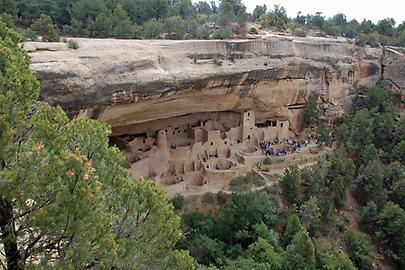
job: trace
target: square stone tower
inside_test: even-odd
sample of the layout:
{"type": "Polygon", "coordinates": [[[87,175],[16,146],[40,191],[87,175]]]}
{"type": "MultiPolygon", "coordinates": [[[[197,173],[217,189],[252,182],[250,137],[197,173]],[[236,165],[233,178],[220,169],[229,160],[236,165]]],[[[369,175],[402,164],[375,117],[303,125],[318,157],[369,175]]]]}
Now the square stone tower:
{"type": "Polygon", "coordinates": [[[254,140],[255,138],[254,132],[255,130],[255,112],[250,110],[248,111],[243,112],[242,118],[241,133],[241,141],[244,142],[249,142],[254,140]]]}

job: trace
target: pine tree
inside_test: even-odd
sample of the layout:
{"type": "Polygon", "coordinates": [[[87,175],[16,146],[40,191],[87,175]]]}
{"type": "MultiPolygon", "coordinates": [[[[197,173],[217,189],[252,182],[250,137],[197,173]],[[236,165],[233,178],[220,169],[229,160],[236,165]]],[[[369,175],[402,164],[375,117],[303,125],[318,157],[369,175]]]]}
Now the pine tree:
{"type": "Polygon", "coordinates": [[[150,267],[160,269],[170,266],[174,269],[189,269],[191,262],[187,253],[171,250],[179,237],[179,220],[163,191],[148,181],[131,182],[127,172],[122,166],[123,158],[118,149],[109,147],[108,141],[109,127],[105,124],[86,119],[70,121],[61,109],[38,101],[39,91],[39,84],[28,68],[29,58],[19,44],[19,36],[0,21],[0,237],[0,246],[4,246],[5,262],[0,262],[10,269],[20,269],[31,268],[38,264],[45,268],[49,267],[63,269],[106,268],[127,268],[145,269],[150,267]]]}

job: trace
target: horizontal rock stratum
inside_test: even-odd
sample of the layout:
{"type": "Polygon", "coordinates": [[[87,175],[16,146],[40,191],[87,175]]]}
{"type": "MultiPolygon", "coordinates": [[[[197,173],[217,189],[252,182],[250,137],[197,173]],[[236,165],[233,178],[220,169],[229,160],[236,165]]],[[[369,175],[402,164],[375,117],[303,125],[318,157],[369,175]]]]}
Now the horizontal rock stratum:
{"type": "Polygon", "coordinates": [[[141,123],[200,113],[227,111],[238,111],[254,109],[258,116],[272,116],[289,119],[292,129],[297,128],[303,102],[311,95],[318,95],[324,102],[343,108],[349,104],[355,89],[361,86],[371,86],[382,76],[391,82],[394,89],[403,91],[405,86],[405,58],[402,50],[392,48],[388,49],[359,47],[346,41],[321,38],[297,38],[272,36],[254,40],[229,40],[225,41],[213,40],[208,41],[196,40],[175,41],[163,40],[78,39],[79,49],[69,49],[65,43],[46,43],[28,42],[24,44],[32,59],[31,68],[41,81],[41,97],[51,104],[59,104],[71,115],[84,114],[107,122],[112,125],[114,135],[127,134],[142,131],[141,123]]]}

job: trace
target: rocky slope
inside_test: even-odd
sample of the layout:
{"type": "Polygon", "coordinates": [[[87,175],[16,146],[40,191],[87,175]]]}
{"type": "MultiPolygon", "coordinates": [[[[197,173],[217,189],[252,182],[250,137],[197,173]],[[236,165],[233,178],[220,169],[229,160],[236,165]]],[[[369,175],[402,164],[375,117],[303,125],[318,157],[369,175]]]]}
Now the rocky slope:
{"type": "Polygon", "coordinates": [[[24,44],[32,58],[31,68],[41,81],[43,99],[52,104],[59,104],[72,115],[87,115],[111,123],[115,135],[131,133],[139,123],[196,113],[253,109],[260,115],[290,119],[292,130],[298,126],[300,112],[305,99],[312,95],[317,95],[335,111],[346,107],[350,102],[350,98],[356,88],[374,84],[382,75],[392,82],[392,87],[403,92],[405,85],[405,58],[403,52],[393,49],[365,48],[351,44],[346,41],[317,38],[293,38],[274,36],[256,40],[202,41],[79,39],[79,50],[68,49],[65,43],[39,43],[31,42],[24,44]]]}

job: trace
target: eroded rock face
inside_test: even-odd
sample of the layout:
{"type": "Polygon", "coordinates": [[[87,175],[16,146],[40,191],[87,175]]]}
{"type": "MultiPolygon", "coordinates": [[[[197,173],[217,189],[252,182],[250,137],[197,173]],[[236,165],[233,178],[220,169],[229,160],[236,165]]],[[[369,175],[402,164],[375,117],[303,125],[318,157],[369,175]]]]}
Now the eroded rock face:
{"type": "Polygon", "coordinates": [[[392,81],[400,91],[404,89],[404,57],[402,53],[384,53],[382,49],[359,47],[349,43],[325,39],[268,37],[260,40],[198,41],[78,39],[79,49],[75,50],[51,43],[49,51],[41,44],[31,42],[26,44],[32,58],[31,68],[41,81],[42,88],[41,97],[51,104],[59,104],[72,115],[83,114],[108,122],[113,128],[113,135],[128,134],[139,132],[154,132],[162,127],[142,124],[150,123],[215,112],[238,111],[254,109],[258,117],[275,117],[289,120],[291,130],[297,129],[303,101],[312,95],[316,95],[326,102],[345,108],[350,102],[350,97],[356,87],[361,85],[368,86],[374,84],[381,75],[384,62],[384,77],[392,81]]]}

